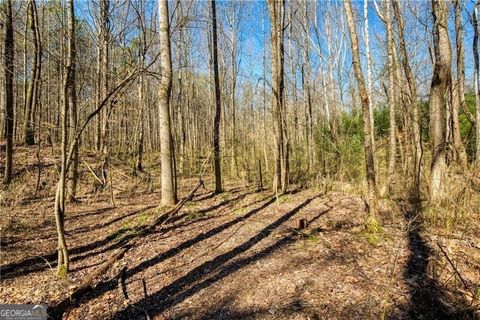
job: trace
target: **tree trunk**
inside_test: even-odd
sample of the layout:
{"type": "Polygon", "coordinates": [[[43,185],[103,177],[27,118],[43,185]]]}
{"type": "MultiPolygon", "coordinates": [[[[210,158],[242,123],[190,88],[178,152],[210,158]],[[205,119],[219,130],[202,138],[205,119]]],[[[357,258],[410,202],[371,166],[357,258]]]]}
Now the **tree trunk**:
{"type": "Polygon", "coordinates": [[[388,173],[388,177],[390,177],[394,174],[396,161],[396,123],[397,93],[396,87],[400,79],[396,79],[396,67],[394,52],[394,45],[393,24],[391,12],[390,0],[386,0],[385,3],[386,7],[385,16],[386,20],[387,36],[389,82],[388,93],[389,115],[390,128],[389,139],[389,152],[388,173]]]}
{"type": "Polygon", "coordinates": [[[307,172],[310,176],[311,172],[314,168],[314,161],[313,130],[313,118],[312,99],[310,75],[310,47],[309,30],[310,24],[308,16],[308,1],[305,1],[305,10],[303,16],[303,22],[306,28],[306,34],[304,38],[304,55],[305,63],[303,73],[303,80],[302,87],[304,91],[305,111],[305,122],[306,126],[305,131],[305,137],[307,148],[307,164],[308,168],[307,172]]]}
{"type": "Polygon", "coordinates": [[[414,148],[415,159],[414,160],[414,167],[412,172],[413,184],[412,195],[414,199],[418,200],[420,196],[421,167],[423,154],[422,143],[420,117],[420,110],[417,98],[417,89],[414,77],[410,65],[408,57],[408,53],[405,40],[405,30],[403,16],[401,12],[400,4],[399,0],[393,0],[393,5],[395,16],[397,21],[399,38],[400,40],[400,48],[402,64],[408,87],[408,101],[409,105],[407,109],[411,110],[412,133],[411,142],[414,148]]]}
{"type": "MultiPolygon", "coordinates": [[[[68,87],[68,98],[70,117],[70,137],[74,137],[77,129],[78,121],[76,86],[76,47],[75,32],[74,9],[74,5],[70,3],[69,7],[71,19],[68,32],[68,56],[70,65],[68,87]]],[[[72,163],[69,170],[68,189],[68,197],[70,202],[76,202],[76,193],[78,177],[78,172],[79,150],[78,142],[75,142],[74,151],[72,159],[72,163]]]]}
{"type": "Polygon", "coordinates": [[[466,109],[465,95],[464,91],[465,79],[464,52],[464,30],[462,18],[462,7],[461,0],[453,0],[455,17],[456,60],[457,76],[456,80],[451,82],[455,84],[453,88],[452,101],[451,105],[452,107],[452,119],[453,141],[455,153],[455,159],[461,167],[465,167],[467,163],[467,156],[464,145],[462,141],[460,132],[459,115],[460,108],[466,109]]]}
{"type": "Polygon", "coordinates": [[[475,160],[477,164],[480,163],[480,96],[479,71],[480,65],[478,47],[479,34],[478,25],[478,13],[477,9],[478,7],[478,3],[473,10],[473,23],[474,35],[473,44],[474,66],[474,87],[475,95],[476,117],[476,145],[475,160]]]}
{"type": "MultiPolygon", "coordinates": [[[[143,166],[144,138],[144,117],[146,107],[145,104],[144,90],[145,80],[145,74],[142,70],[142,74],[140,75],[138,87],[138,101],[140,108],[140,115],[137,141],[135,170],[142,172],[143,170],[143,166]]],[[[147,49],[146,46],[146,34],[144,18],[143,14],[144,11],[143,2],[140,2],[140,7],[137,13],[138,15],[138,24],[141,39],[139,46],[139,64],[142,69],[145,67],[145,57],[147,49]]]]}
{"type": "Polygon", "coordinates": [[[5,125],[6,147],[6,158],[4,179],[4,183],[7,185],[11,182],[12,176],[13,153],[14,125],[14,96],[13,98],[14,90],[13,84],[14,74],[14,33],[12,17],[12,0],[7,0],[5,4],[5,32],[6,30],[4,41],[4,67],[5,89],[5,125]]]}
{"type": "Polygon", "coordinates": [[[160,54],[162,73],[159,90],[159,115],[160,125],[161,153],[162,197],[161,201],[162,205],[174,205],[176,202],[174,185],[173,148],[171,132],[170,113],[170,95],[172,84],[172,65],[171,60],[170,37],[169,21],[168,0],[158,0],[159,20],[160,54]]]}
{"type": "Polygon", "coordinates": [[[74,11],[74,4],[73,0],[69,0],[68,17],[68,39],[67,58],[65,66],[63,88],[62,128],[61,145],[61,161],[60,176],[56,191],[55,204],[55,215],[58,238],[58,258],[57,271],[60,276],[64,276],[69,270],[69,255],[65,237],[64,221],[65,213],[65,201],[66,177],[68,169],[67,162],[67,155],[68,133],[67,120],[69,105],[71,101],[71,97],[69,97],[71,93],[72,75],[74,60],[74,34],[75,30],[74,11]]]}
{"type": "Polygon", "coordinates": [[[217,39],[216,5],[215,0],[212,0],[211,3],[212,25],[212,53],[214,81],[215,101],[214,131],[213,142],[214,163],[215,179],[215,193],[220,193],[223,191],[222,186],[221,167],[220,152],[220,131],[221,109],[221,105],[220,86],[219,79],[217,39]]]}
{"type": "Polygon", "coordinates": [[[284,93],[284,50],[283,41],[284,27],[283,25],[285,0],[278,1],[274,0],[268,0],[268,5],[270,17],[271,51],[271,71],[272,75],[273,107],[273,112],[276,135],[276,148],[275,173],[273,181],[273,188],[276,193],[285,193],[288,187],[288,149],[286,145],[286,139],[284,93]]]}
{"type": "Polygon", "coordinates": [[[432,12],[434,23],[434,48],[435,62],[429,98],[430,118],[430,126],[433,154],[432,154],[430,191],[432,201],[436,201],[441,199],[446,171],[446,119],[447,101],[446,97],[451,83],[451,62],[452,60],[447,18],[448,10],[445,0],[432,0],[432,12]]]}
{"type": "Polygon", "coordinates": [[[370,102],[360,63],[360,57],[358,41],[352,10],[351,0],[345,0],[344,4],[347,17],[347,23],[349,29],[352,53],[352,59],[353,67],[359,90],[361,100],[364,136],[364,143],[367,186],[367,200],[369,208],[369,218],[374,218],[376,213],[377,194],[376,179],[376,172],[374,158],[374,147],[372,143],[373,128],[372,127],[369,109],[370,102]]]}
{"type": "Polygon", "coordinates": [[[30,0],[28,7],[28,17],[30,24],[30,28],[34,38],[33,42],[34,44],[34,52],[31,70],[31,77],[28,86],[25,104],[25,115],[23,133],[24,143],[27,145],[35,145],[34,128],[34,117],[37,100],[38,81],[40,76],[41,52],[38,25],[38,15],[35,0],[30,0]]]}
{"type": "MultiPolygon", "coordinates": [[[[372,59],[371,58],[371,53],[369,35],[369,30],[368,5],[369,1],[364,1],[363,11],[365,23],[364,29],[365,37],[366,60],[367,66],[367,92],[369,99],[369,112],[371,127],[374,128],[374,109],[372,93],[373,81],[372,71],[371,64],[372,59]]],[[[371,143],[373,147],[373,152],[375,155],[375,137],[373,133],[371,136],[371,143]]]]}

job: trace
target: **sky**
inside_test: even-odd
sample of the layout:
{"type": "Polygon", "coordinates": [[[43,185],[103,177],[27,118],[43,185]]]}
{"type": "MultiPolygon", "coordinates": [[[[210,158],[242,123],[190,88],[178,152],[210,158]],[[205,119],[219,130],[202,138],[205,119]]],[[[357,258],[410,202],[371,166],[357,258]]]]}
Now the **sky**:
{"type": "MultiPolygon", "coordinates": [[[[267,59],[266,72],[269,73],[270,58],[269,45],[269,21],[266,1],[260,0],[251,0],[242,2],[241,19],[238,36],[238,57],[240,61],[240,82],[245,81],[256,83],[262,78],[264,68],[263,61],[264,49],[267,59]]],[[[431,17],[429,1],[407,1],[401,0],[405,17],[407,33],[407,42],[412,54],[412,64],[417,71],[420,88],[420,92],[424,94],[428,91],[432,66],[431,66],[428,48],[431,42],[431,17]]],[[[318,55],[319,49],[324,56],[328,56],[325,37],[325,29],[329,24],[333,32],[342,32],[338,27],[339,15],[344,14],[342,1],[317,1],[317,20],[319,28],[319,39],[312,36],[311,45],[312,70],[320,73],[327,66],[318,55]],[[338,7],[338,15],[333,20],[325,18],[325,11],[328,4],[338,7]]],[[[381,89],[379,78],[385,63],[385,26],[378,16],[373,1],[368,2],[370,44],[372,52],[374,79],[374,86],[380,93],[381,89]]],[[[208,72],[209,65],[207,44],[208,16],[208,1],[200,1],[197,7],[196,21],[192,22],[191,27],[194,44],[192,48],[192,56],[199,60],[193,66],[197,72],[208,72]]],[[[467,89],[471,86],[473,75],[473,61],[472,46],[473,32],[468,13],[472,12],[474,4],[473,0],[466,0],[466,9],[463,14],[463,23],[465,27],[465,60],[467,83],[467,89]]],[[[219,35],[219,42],[227,43],[231,31],[228,26],[228,11],[234,1],[217,1],[217,18],[220,31],[224,33],[219,35]]],[[[363,38],[363,9],[364,1],[353,1],[353,5],[356,12],[357,33],[359,34],[363,67],[365,74],[365,51],[363,38]]],[[[90,1],[80,0],[77,4],[77,16],[81,19],[85,19],[93,27],[94,21],[91,12],[94,7],[90,1]]],[[[344,59],[342,68],[344,73],[349,72],[351,64],[348,34],[342,33],[346,39],[342,49],[344,59]]],[[[453,9],[450,4],[449,26],[452,48],[455,48],[453,9]]],[[[145,8],[149,15],[155,19],[156,1],[148,1],[145,8]]],[[[174,2],[170,1],[170,14],[174,14],[174,2]]],[[[310,13],[313,19],[313,2],[309,1],[310,13]]],[[[123,10],[121,5],[113,5],[117,11],[123,10]]],[[[313,23],[309,33],[314,34],[313,23]]],[[[239,6],[240,1],[236,1],[235,6],[239,6]]],[[[289,39],[284,39],[287,47],[289,39]]],[[[117,4],[121,1],[112,1],[117,4]]],[[[381,5],[381,0],[376,2],[381,5]]]]}

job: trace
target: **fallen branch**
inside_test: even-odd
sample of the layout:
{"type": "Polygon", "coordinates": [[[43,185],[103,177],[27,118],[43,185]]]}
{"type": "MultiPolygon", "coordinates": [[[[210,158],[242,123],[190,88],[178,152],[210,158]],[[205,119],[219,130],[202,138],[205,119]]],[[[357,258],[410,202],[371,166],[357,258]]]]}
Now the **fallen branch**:
{"type": "Polygon", "coordinates": [[[88,164],[86,161],[83,161],[87,168],[92,174],[96,180],[98,180],[103,186],[104,184],[104,183],[98,176],[94,171],[88,164]]]}
{"type": "Polygon", "coordinates": [[[438,241],[437,244],[441,251],[444,255],[446,259],[449,263],[453,269],[460,279],[465,288],[466,289],[471,293],[474,298],[475,296],[475,295],[471,290],[465,279],[462,276],[443,248],[438,241]]]}

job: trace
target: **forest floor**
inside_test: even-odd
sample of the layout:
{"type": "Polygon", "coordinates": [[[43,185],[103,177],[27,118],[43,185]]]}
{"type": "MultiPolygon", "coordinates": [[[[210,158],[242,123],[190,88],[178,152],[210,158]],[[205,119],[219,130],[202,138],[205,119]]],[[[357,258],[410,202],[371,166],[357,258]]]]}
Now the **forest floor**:
{"type": "MultiPolygon", "coordinates": [[[[213,195],[210,183],[181,209],[176,219],[145,236],[97,282],[95,287],[66,310],[53,310],[63,312],[63,319],[143,319],[147,315],[152,319],[272,319],[479,319],[478,308],[480,277],[480,231],[472,226],[472,232],[444,235],[424,227],[420,218],[407,203],[397,200],[383,200],[379,217],[384,231],[374,235],[366,233],[363,224],[365,213],[364,201],[359,195],[316,189],[295,189],[277,198],[269,191],[259,191],[242,183],[229,181],[223,194],[213,195]],[[118,280],[123,268],[128,298],[123,295],[118,280]],[[306,219],[308,227],[302,231],[298,229],[299,219],[306,219]]],[[[108,193],[82,196],[77,204],[68,204],[66,220],[67,240],[72,255],[71,272],[63,279],[55,275],[56,234],[53,216],[53,199],[44,197],[4,201],[1,225],[1,276],[0,297],[1,303],[46,303],[51,306],[68,297],[70,291],[120,247],[122,237],[137,232],[135,227],[151,222],[164,208],[158,208],[160,195],[157,189],[143,190],[127,187],[133,180],[126,171],[116,176],[115,181],[125,191],[115,193],[115,205],[111,204],[108,193]]],[[[181,180],[180,196],[185,196],[195,183],[194,179],[181,180]]]]}

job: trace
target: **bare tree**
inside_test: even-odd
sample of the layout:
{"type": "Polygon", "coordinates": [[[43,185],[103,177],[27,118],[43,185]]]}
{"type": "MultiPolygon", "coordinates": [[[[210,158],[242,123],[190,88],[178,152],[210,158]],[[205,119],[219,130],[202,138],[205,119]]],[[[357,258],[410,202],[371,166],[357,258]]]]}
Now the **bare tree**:
{"type": "Polygon", "coordinates": [[[174,205],[176,202],[174,184],[173,147],[171,130],[170,115],[170,95],[172,84],[172,65],[171,60],[170,37],[168,0],[158,0],[159,20],[159,34],[161,50],[160,54],[162,71],[162,75],[159,88],[159,107],[161,150],[162,187],[162,197],[161,201],[163,205],[174,205]]]}
{"type": "Polygon", "coordinates": [[[412,126],[412,134],[411,141],[414,148],[414,167],[412,171],[413,191],[412,195],[415,199],[419,199],[420,195],[421,166],[423,153],[422,146],[421,128],[420,121],[420,111],[417,96],[417,87],[415,80],[409,61],[408,52],[405,39],[405,28],[404,19],[402,14],[399,0],[393,0],[393,6],[394,12],[397,22],[400,47],[401,62],[408,87],[407,104],[407,110],[409,110],[412,126]]]}
{"type": "MultiPolygon", "coordinates": [[[[56,191],[55,204],[55,215],[58,240],[58,252],[57,271],[59,275],[65,275],[69,270],[69,262],[70,262],[67,244],[65,238],[65,230],[64,225],[65,211],[66,176],[68,171],[67,164],[67,154],[68,134],[67,119],[70,99],[69,96],[69,90],[71,94],[73,64],[74,50],[74,36],[75,28],[74,5],[73,0],[69,0],[68,5],[68,41],[67,54],[64,73],[63,92],[62,124],[61,147],[61,161],[60,176],[56,191]]],[[[73,148],[76,149],[76,142],[73,148]]]]}
{"type": "Polygon", "coordinates": [[[28,19],[30,23],[30,28],[33,35],[34,51],[33,59],[31,69],[31,77],[29,81],[28,88],[26,95],[25,106],[25,115],[23,132],[24,144],[31,145],[35,144],[34,127],[34,117],[38,99],[41,68],[41,62],[42,52],[39,28],[38,25],[38,17],[37,8],[35,0],[30,0],[28,6],[28,19]]]}
{"type": "Polygon", "coordinates": [[[5,19],[4,56],[4,67],[5,89],[5,125],[6,147],[6,159],[5,166],[4,183],[8,185],[11,181],[12,177],[13,153],[14,125],[14,93],[13,89],[14,69],[14,33],[12,17],[12,0],[7,0],[5,4],[5,19]]]}
{"type": "Polygon", "coordinates": [[[276,193],[284,193],[288,187],[288,148],[286,144],[285,104],[284,97],[284,18],[285,5],[284,0],[278,1],[272,0],[268,0],[268,5],[270,17],[271,55],[271,65],[273,100],[273,112],[276,134],[276,146],[275,173],[273,181],[273,188],[276,193]]]}
{"type": "Polygon", "coordinates": [[[448,9],[445,0],[432,0],[432,12],[434,24],[434,51],[435,61],[429,97],[430,119],[430,126],[432,146],[432,154],[430,191],[432,201],[439,200],[442,196],[442,192],[446,170],[446,123],[447,97],[449,88],[451,84],[451,64],[452,60],[451,47],[448,31],[448,20],[447,22],[448,9]]]}
{"type": "MultiPolygon", "coordinates": [[[[371,62],[372,62],[371,55],[370,43],[369,24],[369,8],[368,10],[369,1],[364,1],[363,13],[364,17],[364,34],[366,54],[367,72],[367,91],[369,99],[369,110],[370,120],[372,128],[374,128],[374,118],[373,101],[372,92],[373,80],[371,62]]],[[[375,155],[375,137],[372,133],[371,139],[372,139],[373,151],[375,155]]]]}
{"type": "Polygon", "coordinates": [[[352,53],[352,60],[354,71],[358,86],[360,95],[362,108],[363,128],[365,137],[364,140],[365,160],[367,183],[367,193],[369,209],[369,219],[374,219],[376,211],[377,194],[376,177],[376,172],[374,158],[374,150],[371,137],[373,130],[370,117],[369,106],[369,98],[360,62],[360,55],[358,41],[353,15],[351,0],[345,0],[344,4],[345,8],[350,36],[352,53]]]}
{"type": "Polygon", "coordinates": [[[476,148],[475,159],[477,163],[480,163],[480,108],[480,96],[479,71],[480,65],[478,47],[479,36],[478,15],[478,7],[480,4],[480,0],[479,0],[475,6],[473,10],[472,20],[473,24],[474,33],[473,44],[474,66],[474,88],[476,112],[476,148]]]}
{"type": "MultiPolygon", "coordinates": [[[[76,84],[76,51],[74,5],[69,2],[69,11],[70,9],[69,17],[72,21],[69,22],[69,28],[73,28],[68,32],[68,57],[70,66],[69,69],[69,74],[67,86],[68,86],[68,99],[70,118],[69,133],[70,137],[74,136],[77,130],[78,120],[76,84]]],[[[70,167],[68,181],[68,197],[71,202],[76,202],[76,195],[78,176],[78,166],[79,156],[78,143],[75,143],[71,166],[70,167]]]]}
{"type": "Polygon", "coordinates": [[[396,79],[396,70],[397,68],[394,49],[395,47],[393,31],[393,23],[390,0],[385,0],[385,15],[387,32],[388,64],[389,80],[388,93],[389,115],[390,128],[389,141],[389,153],[388,176],[392,176],[395,170],[396,158],[396,118],[397,100],[398,94],[396,88],[398,79],[396,79]]]}
{"type": "Polygon", "coordinates": [[[215,193],[220,193],[223,191],[222,186],[221,167],[220,152],[220,130],[221,108],[221,96],[219,78],[217,38],[216,4],[215,0],[211,0],[212,30],[212,51],[213,69],[214,81],[215,103],[215,113],[214,120],[213,141],[214,164],[215,180],[215,193]]]}
{"type": "Polygon", "coordinates": [[[453,0],[455,19],[455,33],[456,55],[456,61],[457,75],[456,79],[452,76],[451,111],[453,144],[455,152],[454,157],[457,162],[464,167],[467,163],[467,156],[464,145],[462,141],[460,133],[459,114],[460,108],[466,111],[465,92],[464,94],[465,78],[464,53],[464,30],[462,18],[462,0],[453,0]]]}

